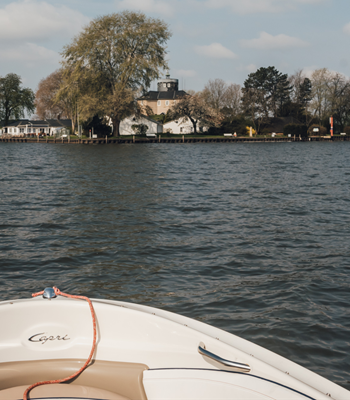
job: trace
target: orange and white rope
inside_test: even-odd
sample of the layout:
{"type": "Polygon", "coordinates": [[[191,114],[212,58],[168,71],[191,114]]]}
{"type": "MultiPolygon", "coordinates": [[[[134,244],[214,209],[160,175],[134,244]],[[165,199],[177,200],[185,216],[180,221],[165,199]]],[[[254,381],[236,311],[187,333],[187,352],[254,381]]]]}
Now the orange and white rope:
{"type": "MultiPolygon", "coordinates": [[[[75,299],[79,299],[87,301],[89,305],[92,317],[93,323],[93,341],[92,348],[90,354],[88,358],[82,367],[76,372],[70,376],[62,379],[44,381],[33,384],[27,388],[23,395],[23,400],[27,400],[27,396],[32,389],[38,386],[50,384],[63,383],[75,378],[77,376],[82,372],[83,372],[90,362],[95,351],[96,347],[96,336],[97,338],[96,329],[96,319],[94,309],[92,303],[90,299],[84,296],[79,296],[67,294],[62,292],[57,288],[53,287],[55,294],[66,297],[75,299]]],[[[36,293],[32,294],[32,297],[36,297],[43,294],[45,292],[43,291],[36,293]]]]}

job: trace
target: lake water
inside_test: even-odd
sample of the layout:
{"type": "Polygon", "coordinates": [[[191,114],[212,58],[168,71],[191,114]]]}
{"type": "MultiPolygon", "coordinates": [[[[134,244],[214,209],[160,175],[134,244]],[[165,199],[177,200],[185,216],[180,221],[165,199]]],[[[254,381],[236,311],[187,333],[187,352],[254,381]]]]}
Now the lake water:
{"type": "Polygon", "coordinates": [[[0,143],[0,300],[30,297],[31,293],[53,285],[68,293],[134,302],[161,308],[194,318],[229,331],[274,351],[318,373],[350,390],[350,142],[322,143],[167,144],[113,145],[102,146],[0,143]]]}

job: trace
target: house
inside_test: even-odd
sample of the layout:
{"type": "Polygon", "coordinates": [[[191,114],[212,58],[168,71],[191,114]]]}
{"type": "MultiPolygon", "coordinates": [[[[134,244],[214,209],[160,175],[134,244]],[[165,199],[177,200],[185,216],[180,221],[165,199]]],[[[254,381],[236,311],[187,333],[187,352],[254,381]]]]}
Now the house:
{"type": "Polygon", "coordinates": [[[158,91],[149,91],[144,95],[137,99],[137,101],[144,113],[146,113],[146,107],[150,107],[154,115],[166,114],[169,109],[179,100],[188,94],[182,90],[178,90],[178,79],[172,79],[168,73],[165,79],[159,80],[157,85],[158,91]]]}
{"type": "Polygon", "coordinates": [[[70,129],[72,125],[71,119],[59,120],[34,120],[22,119],[11,123],[1,129],[1,133],[11,136],[30,136],[43,134],[44,135],[49,135],[51,136],[58,133],[65,128],[70,129]]]}
{"type": "MultiPolygon", "coordinates": [[[[163,125],[163,132],[173,133],[174,134],[189,134],[194,132],[193,124],[192,123],[188,117],[182,117],[177,120],[171,121],[168,122],[163,125]]],[[[197,125],[197,132],[199,133],[208,131],[208,127],[204,127],[200,126],[197,125]]]]}
{"type": "Polygon", "coordinates": [[[163,128],[162,124],[145,116],[137,116],[133,115],[126,118],[120,122],[119,131],[121,136],[122,135],[135,135],[135,131],[132,128],[133,125],[139,125],[143,124],[147,126],[148,128],[147,133],[160,134],[163,132],[163,128]]]}

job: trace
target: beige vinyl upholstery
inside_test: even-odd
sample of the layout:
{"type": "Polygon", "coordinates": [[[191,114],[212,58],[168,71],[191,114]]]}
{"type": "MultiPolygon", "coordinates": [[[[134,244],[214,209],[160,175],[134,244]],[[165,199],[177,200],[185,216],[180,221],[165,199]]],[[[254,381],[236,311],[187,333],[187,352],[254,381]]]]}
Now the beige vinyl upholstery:
{"type": "MultiPolygon", "coordinates": [[[[143,371],[148,370],[147,366],[143,364],[102,361],[93,361],[80,375],[68,384],[60,384],[57,386],[64,386],[65,397],[78,397],[68,394],[69,387],[80,386],[80,389],[73,388],[74,393],[79,389],[82,397],[84,390],[101,390],[101,396],[95,397],[89,397],[105,400],[147,400],[142,382],[143,376],[143,371]],[[119,397],[112,398],[106,397],[108,392],[112,395],[119,395],[119,397]]],[[[26,387],[34,383],[41,381],[61,379],[71,375],[82,367],[84,360],[60,359],[62,360],[47,360],[0,363],[0,400],[5,400],[1,394],[6,394],[5,390],[22,386],[26,387]]],[[[6,399],[7,400],[17,400],[17,395],[13,392],[15,397],[6,399]]],[[[54,389],[52,385],[48,385],[45,390],[50,391],[50,386],[54,389]]],[[[45,394],[44,397],[58,397],[45,394]]],[[[32,398],[36,398],[34,388],[32,398]]],[[[19,398],[23,398],[23,394],[19,398]]]]}
{"type": "MultiPolygon", "coordinates": [[[[37,387],[31,390],[27,399],[48,399],[52,398],[56,399],[65,398],[92,399],[115,400],[130,400],[127,398],[108,391],[79,385],[63,384],[51,384],[37,387]]],[[[28,386],[24,385],[2,390],[0,392],[0,400],[19,400],[23,399],[23,394],[28,386]]]]}

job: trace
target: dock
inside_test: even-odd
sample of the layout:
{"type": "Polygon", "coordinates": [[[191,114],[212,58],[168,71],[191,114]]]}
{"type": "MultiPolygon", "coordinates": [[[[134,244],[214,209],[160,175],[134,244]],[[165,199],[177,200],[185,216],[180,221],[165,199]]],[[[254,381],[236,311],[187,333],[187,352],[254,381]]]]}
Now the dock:
{"type": "Polygon", "coordinates": [[[159,136],[155,138],[136,138],[110,137],[89,139],[67,138],[47,139],[49,138],[21,138],[17,137],[5,138],[0,138],[0,142],[13,143],[21,143],[72,144],[95,145],[112,144],[139,144],[162,143],[240,143],[283,142],[298,142],[321,141],[325,142],[344,141],[350,141],[350,136],[334,137],[309,137],[305,138],[273,137],[260,138],[244,137],[197,137],[187,137],[183,135],[179,137],[163,137],[159,136]]]}

